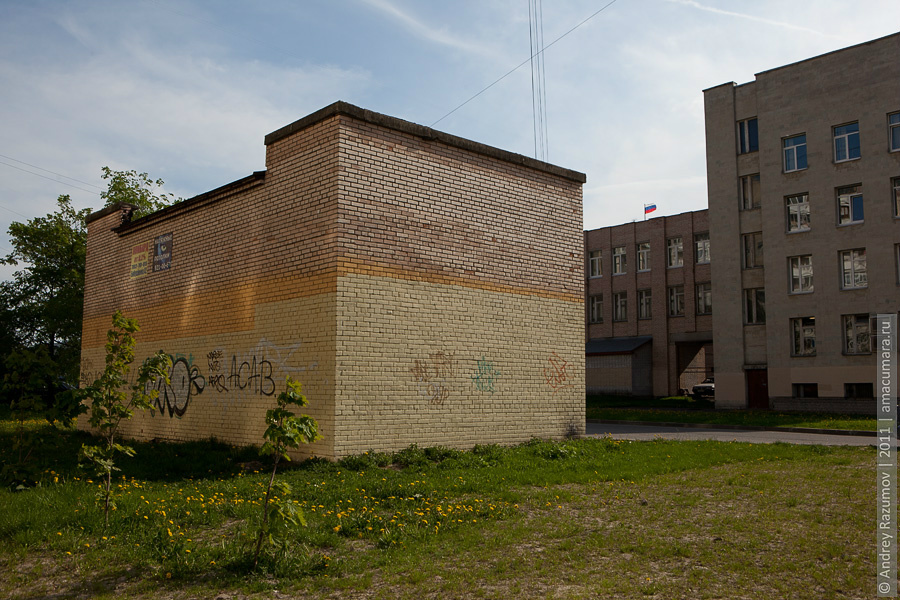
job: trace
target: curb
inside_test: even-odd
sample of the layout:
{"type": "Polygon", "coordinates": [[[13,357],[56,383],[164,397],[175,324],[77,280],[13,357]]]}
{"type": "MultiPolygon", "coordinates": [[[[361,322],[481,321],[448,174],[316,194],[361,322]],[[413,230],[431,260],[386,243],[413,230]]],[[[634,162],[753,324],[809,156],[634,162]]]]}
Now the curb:
{"type": "Polygon", "coordinates": [[[755,426],[716,424],[670,422],[658,421],[637,421],[594,419],[585,419],[587,423],[671,427],[694,428],[712,429],[756,431],[786,432],[831,435],[864,436],[877,437],[877,431],[859,430],[840,430],[813,428],[755,426]]]}

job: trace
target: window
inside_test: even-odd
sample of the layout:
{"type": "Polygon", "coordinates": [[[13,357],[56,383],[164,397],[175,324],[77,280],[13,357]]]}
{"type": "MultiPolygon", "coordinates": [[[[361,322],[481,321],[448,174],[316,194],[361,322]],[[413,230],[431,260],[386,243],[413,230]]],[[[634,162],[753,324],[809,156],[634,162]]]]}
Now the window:
{"type": "Polygon", "coordinates": [[[746,269],[758,268],[763,266],[763,245],[762,232],[757,232],[753,233],[742,235],[743,256],[743,267],[746,269]]]}
{"type": "Polygon", "coordinates": [[[710,242],[709,233],[701,233],[695,235],[695,259],[697,264],[705,264],[710,262],[710,242]]]}
{"type": "Polygon", "coordinates": [[[871,319],[868,314],[842,315],[843,324],[844,338],[843,350],[845,354],[870,354],[872,350],[870,335],[870,325],[871,319]]]}
{"type": "Polygon", "coordinates": [[[895,217],[900,217],[900,177],[892,179],[893,195],[893,213],[895,217]]]}
{"type": "Polygon", "coordinates": [[[708,283],[701,283],[696,285],[697,298],[696,311],[698,315],[711,314],[712,312],[712,306],[711,283],[707,282],[708,283]]]}
{"type": "Polygon", "coordinates": [[[785,197],[787,216],[787,232],[796,232],[809,231],[810,227],[810,208],[807,193],[785,197]]]}
{"type": "Polygon", "coordinates": [[[589,272],[591,278],[602,277],[601,255],[602,257],[601,250],[589,251],[589,272]]]}
{"type": "Polygon", "coordinates": [[[861,189],[861,185],[857,185],[837,189],[838,219],[838,224],[841,225],[860,223],[864,221],[863,201],[863,195],[861,189]]]}
{"type": "Polygon", "coordinates": [[[813,279],[813,269],[811,255],[803,255],[801,256],[789,257],[789,264],[790,284],[789,293],[793,294],[814,292],[813,279]]]}
{"type": "Polygon", "coordinates": [[[589,301],[589,323],[602,323],[603,321],[602,313],[603,305],[603,297],[601,293],[600,295],[591,295],[589,301]]]}
{"type": "Polygon", "coordinates": [[[870,399],[874,398],[874,387],[872,383],[844,383],[845,398],[852,399],[870,399]]]}
{"type": "Polygon", "coordinates": [[[622,274],[626,273],[626,251],[625,247],[617,247],[613,249],[613,275],[622,274]]]}
{"type": "Polygon", "coordinates": [[[765,290],[762,288],[744,289],[744,312],[746,324],[764,324],[766,321],[765,304],[765,290]]]}
{"type": "Polygon", "coordinates": [[[818,385],[815,383],[792,383],[792,398],[818,398],[818,385]]]}
{"type": "Polygon", "coordinates": [[[668,287],[668,312],[669,316],[684,316],[684,289],[682,285],[668,287]]]}
{"type": "Polygon", "coordinates": [[[738,153],[741,154],[758,151],[758,123],[756,118],[738,121],[738,142],[739,146],[738,153]]]}
{"type": "Polygon", "coordinates": [[[841,285],[842,289],[858,289],[867,287],[867,273],[866,250],[864,248],[860,249],[847,250],[840,252],[840,261],[842,273],[842,280],[841,285]]]}
{"type": "Polygon", "coordinates": [[[752,175],[744,176],[740,178],[740,205],[742,210],[748,210],[755,209],[760,207],[761,194],[760,189],[760,174],[754,174],[752,175]]]}
{"type": "Polygon", "coordinates": [[[806,134],[783,138],[784,166],[784,173],[791,172],[807,168],[806,134]]]}
{"type": "Polygon", "coordinates": [[[683,242],[681,237],[671,238],[667,240],[667,266],[670,268],[683,266],[683,242]]]}
{"type": "Polygon", "coordinates": [[[637,245],[637,255],[638,265],[637,272],[643,272],[650,270],[650,242],[645,242],[637,245]]]}
{"type": "Polygon", "coordinates": [[[614,294],[614,321],[627,321],[627,292],[621,292],[614,294]]]}
{"type": "Polygon", "coordinates": [[[889,128],[890,150],[893,151],[900,151],[900,112],[889,115],[889,128]]]}
{"type": "Polygon", "coordinates": [[[857,122],[833,128],[834,146],[834,158],[835,162],[841,162],[860,158],[860,148],[859,127],[858,122],[857,122]]]}
{"type": "Polygon", "coordinates": [[[894,254],[896,265],[896,269],[895,269],[897,276],[897,284],[900,285],[900,244],[896,244],[894,247],[894,254]]]}
{"type": "Polygon", "coordinates": [[[791,319],[792,333],[793,331],[792,355],[797,356],[815,356],[816,352],[815,341],[815,317],[803,317],[791,319]]]}
{"type": "Polygon", "coordinates": [[[648,319],[652,318],[651,307],[651,290],[647,289],[643,290],[638,290],[638,319],[648,319]]]}

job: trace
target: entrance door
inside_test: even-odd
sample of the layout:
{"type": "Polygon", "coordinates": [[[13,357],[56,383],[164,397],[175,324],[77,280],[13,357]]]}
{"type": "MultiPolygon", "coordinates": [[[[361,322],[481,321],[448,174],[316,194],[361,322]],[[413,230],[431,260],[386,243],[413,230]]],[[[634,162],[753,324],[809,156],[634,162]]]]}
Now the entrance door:
{"type": "Polygon", "coordinates": [[[748,409],[756,409],[765,410],[769,409],[769,398],[767,384],[767,369],[753,369],[746,371],[747,378],[748,404],[748,409]]]}

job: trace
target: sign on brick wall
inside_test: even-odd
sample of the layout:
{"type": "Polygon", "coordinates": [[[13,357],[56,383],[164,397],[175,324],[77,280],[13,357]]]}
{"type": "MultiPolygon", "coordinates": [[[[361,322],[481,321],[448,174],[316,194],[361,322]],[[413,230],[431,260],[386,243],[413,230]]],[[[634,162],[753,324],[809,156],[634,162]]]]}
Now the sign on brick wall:
{"type": "Polygon", "coordinates": [[[149,242],[145,242],[132,247],[130,277],[133,278],[144,276],[147,272],[149,252],[149,242]]]}
{"type": "Polygon", "coordinates": [[[168,233],[155,238],[153,244],[153,264],[152,268],[153,272],[168,270],[171,265],[173,233],[168,233]]]}
{"type": "Polygon", "coordinates": [[[149,272],[156,272],[168,270],[171,266],[173,243],[173,234],[169,233],[158,236],[151,241],[132,246],[130,278],[142,277],[149,272]]]}

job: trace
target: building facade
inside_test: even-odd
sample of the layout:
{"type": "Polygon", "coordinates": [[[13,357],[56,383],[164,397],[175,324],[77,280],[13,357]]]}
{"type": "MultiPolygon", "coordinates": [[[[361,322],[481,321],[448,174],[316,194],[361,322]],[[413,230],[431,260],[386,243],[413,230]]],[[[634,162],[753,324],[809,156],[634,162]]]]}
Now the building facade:
{"type": "Polygon", "coordinates": [[[469,447],[477,443],[516,443],[535,436],[556,438],[584,432],[583,280],[582,275],[582,174],[342,103],[336,103],[266,136],[266,170],[132,222],[123,218],[129,206],[109,207],[90,216],[88,227],[82,360],[83,380],[88,381],[103,367],[105,334],[116,309],[139,320],[138,361],[161,347],[173,357],[171,385],[162,385],[153,409],[123,424],[125,435],[140,439],[186,440],[213,437],[234,444],[261,444],[265,414],[289,376],[301,381],[324,438],[305,450],[330,459],[374,449],[387,452],[412,444],[469,447]]]}
{"type": "Polygon", "coordinates": [[[758,74],[753,81],[739,86],[731,82],[704,91],[710,235],[716,259],[712,267],[713,327],[716,349],[716,406],[723,408],[762,408],[874,412],[875,363],[872,316],[900,311],[900,255],[900,33],[758,74]]]}
{"type": "Polygon", "coordinates": [[[586,387],[588,394],[624,394],[640,396],[667,396],[688,390],[713,373],[712,298],[710,236],[707,211],[702,210],[588,231],[584,232],[585,278],[586,387]]]}

